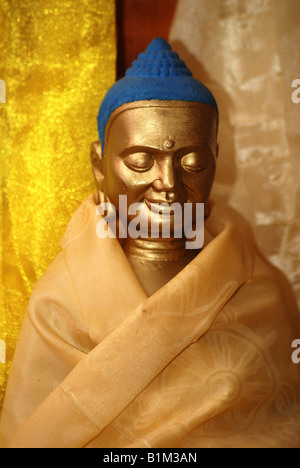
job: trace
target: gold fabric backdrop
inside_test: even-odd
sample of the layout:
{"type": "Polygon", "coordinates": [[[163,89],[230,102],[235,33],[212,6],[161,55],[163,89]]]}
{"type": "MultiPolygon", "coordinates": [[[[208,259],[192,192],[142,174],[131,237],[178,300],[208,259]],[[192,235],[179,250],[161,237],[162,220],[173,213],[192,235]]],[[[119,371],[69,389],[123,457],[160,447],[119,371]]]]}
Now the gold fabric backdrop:
{"type": "Polygon", "coordinates": [[[219,138],[220,152],[214,193],[223,195],[251,224],[261,250],[271,262],[285,272],[293,286],[300,306],[300,185],[299,181],[300,167],[300,104],[292,103],[292,82],[300,77],[300,1],[296,0],[179,0],[170,34],[170,42],[194,73],[195,77],[203,81],[214,93],[219,104],[221,124],[219,138]]]}
{"type": "Polygon", "coordinates": [[[0,364],[0,409],[12,357],[23,316],[33,286],[60,250],[59,241],[68,222],[76,209],[94,189],[92,174],[89,162],[89,150],[91,142],[97,139],[96,117],[100,103],[105,93],[115,80],[115,0],[38,0],[34,1],[12,0],[2,0],[0,7],[0,78],[6,82],[7,91],[6,104],[0,104],[1,203],[0,208],[1,233],[0,260],[1,264],[0,305],[0,339],[6,342],[6,364],[0,364]]]}

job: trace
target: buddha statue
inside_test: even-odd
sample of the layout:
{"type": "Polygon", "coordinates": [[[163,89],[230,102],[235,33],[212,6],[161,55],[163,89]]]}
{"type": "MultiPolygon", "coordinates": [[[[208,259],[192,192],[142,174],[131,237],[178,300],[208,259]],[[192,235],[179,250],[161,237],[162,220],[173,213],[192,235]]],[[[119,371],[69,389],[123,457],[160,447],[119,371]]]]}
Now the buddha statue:
{"type": "Polygon", "coordinates": [[[257,248],[250,229],[237,213],[210,197],[218,156],[217,132],[219,115],[216,102],[210,91],[192,76],[184,63],[164,40],[157,37],[139,57],[123,78],[114,84],[101,103],[98,119],[99,141],[92,145],[91,158],[97,189],[81,206],[72,219],[61,242],[61,252],[36,286],[31,297],[15,354],[6,394],[0,426],[2,445],[6,447],[188,448],[213,447],[298,447],[300,442],[300,368],[291,359],[293,341],[300,337],[299,318],[288,286],[279,272],[266,262],[257,248]],[[137,235],[130,235],[129,227],[136,217],[132,208],[137,205],[148,229],[136,229],[137,235]],[[112,206],[119,229],[111,235],[106,209],[112,206]],[[196,238],[199,214],[202,214],[203,242],[187,245],[196,238]],[[99,236],[99,222],[107,228],[107,236],[99,236]],[[176,217],[175,208],[187,210],[181,218],[176,217]],[[187,212],[191,231],[185,230],[187,212]],[[150,230],[153,220],[157,229],[150,230]],[[167,222],[169,230],[163,235],[167,222]]]}
{"type": "MultiPolygon", "coordinates": [[[[208,89],[191,77],[191,73],[166,42],[156,38],[127,72],[125,78],[116,83],[108,93],[101,106],[98,119],[98,127],[101,143],[95,144],[92,153],[92,163],[101,201],[113,203],[119,216],[119,195],[127,197],[126,213],[134,203],[145,204],[154,219],[153,205],[171,205],[189,203],[194,208],[193,219],[195,223],[195,206],[203,202],[206,214],[209,210],[208,201],[215,173],[217,154],[218,109],[214,98],[208,89]]],[[[148,236],[133,238],[129,235],[123,246],[125,253],[147,294],[151,295],[185,267],[197,253],[197,249],[187,249],[184,236],[174,238],[174,225],[172,234],[167,238],[148,236]]],[[[163,214],[170,210],[166,206],[163,214]]]]}

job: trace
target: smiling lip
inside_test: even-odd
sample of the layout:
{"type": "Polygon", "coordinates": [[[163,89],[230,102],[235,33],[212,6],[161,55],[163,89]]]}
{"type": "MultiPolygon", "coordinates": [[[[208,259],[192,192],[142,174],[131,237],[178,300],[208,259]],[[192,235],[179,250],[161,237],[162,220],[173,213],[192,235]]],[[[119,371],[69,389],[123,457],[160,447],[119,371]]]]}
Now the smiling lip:
{"type": "Polygon", "coordinates": [[[173,214],[171,207],[174,202],[171,203],[165,200],[152,200],[144,199],[144,201],[147,206],[152,212],[157,213],[170,213],[172,211],[173,214]],[[162,202],[163,203],[169,206],[161,206],[162,202]]]}

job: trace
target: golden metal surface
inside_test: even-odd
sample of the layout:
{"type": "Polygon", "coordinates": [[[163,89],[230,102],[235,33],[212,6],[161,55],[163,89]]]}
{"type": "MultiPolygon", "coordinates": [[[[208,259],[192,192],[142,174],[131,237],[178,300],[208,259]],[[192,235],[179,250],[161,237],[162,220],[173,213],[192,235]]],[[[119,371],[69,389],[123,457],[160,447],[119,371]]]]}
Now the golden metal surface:
{"type": "Polygon", "coordinates": [[[137,202],[149,204],[154,203],[193,203],[203,203],[207,204],[215,172],[217,153],[217,117],[214,109],[205,104],[174,101],[153,101],[136,102],[124,105],[113,113],[107,125],[104,154],[102,157],[100,145],[97,145],[98,158],[94,153],[92,162],[98,190],[104,192],[106,200],[110,201],[118,210],[119,204],[118,195],[127,195],[128,206],[137,202]]]}
{"type": "MultiPolygon", "coordinates": [[[[217,154],[217,139],[218,119],[215,110],[210,106],[201,103],[174,101],[159,101],[153,100],[125,104],[113,112],[107,124],[103,156],[100,143],[94,145],[92,163],[101,202],[110,201],[119,213],[119,195],[127,195],[127,211],[132,203],[144,203],[148,208],[148,217],[149,227],[154,216],[159,216],[159,223],[161,233],[162,215],[153,213],[153,203],[172,205],[178,202],[182,208],[185,203],[192,203],[194,223],[196,203],[204,203],[208,215],[208,201],[215,174],[217,154]]],[[[194,257],[198,251],[191,252],[185,248],[185,238],[177,239],[174,235],[174,215],[170,217],[171,224],[170,237],[166,239],[151,237],[151,231],[147,238],[127,239],[123,245],[124,250],[146,291],[150,294],[168,281],[194,257]],[[167,260],[169,265],[162,266],[167,260]]],[[[127,219],[128,223],[134,218],[129,214],[127,219]]]]}

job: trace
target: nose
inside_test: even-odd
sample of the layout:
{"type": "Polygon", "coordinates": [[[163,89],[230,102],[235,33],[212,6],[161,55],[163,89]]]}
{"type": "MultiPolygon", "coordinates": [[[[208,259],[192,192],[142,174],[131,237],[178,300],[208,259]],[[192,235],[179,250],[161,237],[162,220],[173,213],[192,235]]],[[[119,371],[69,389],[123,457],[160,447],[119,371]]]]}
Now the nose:
{"type": "Polygon", "coordinates": [[[157,179],[154,181],[153,186],[157,191],[162,191],[169,192],[174,191],[175,186],[176,182],[176,176],[172,159],[171,157],[166,158],[158,163],[158,172],[157,179]]]}

